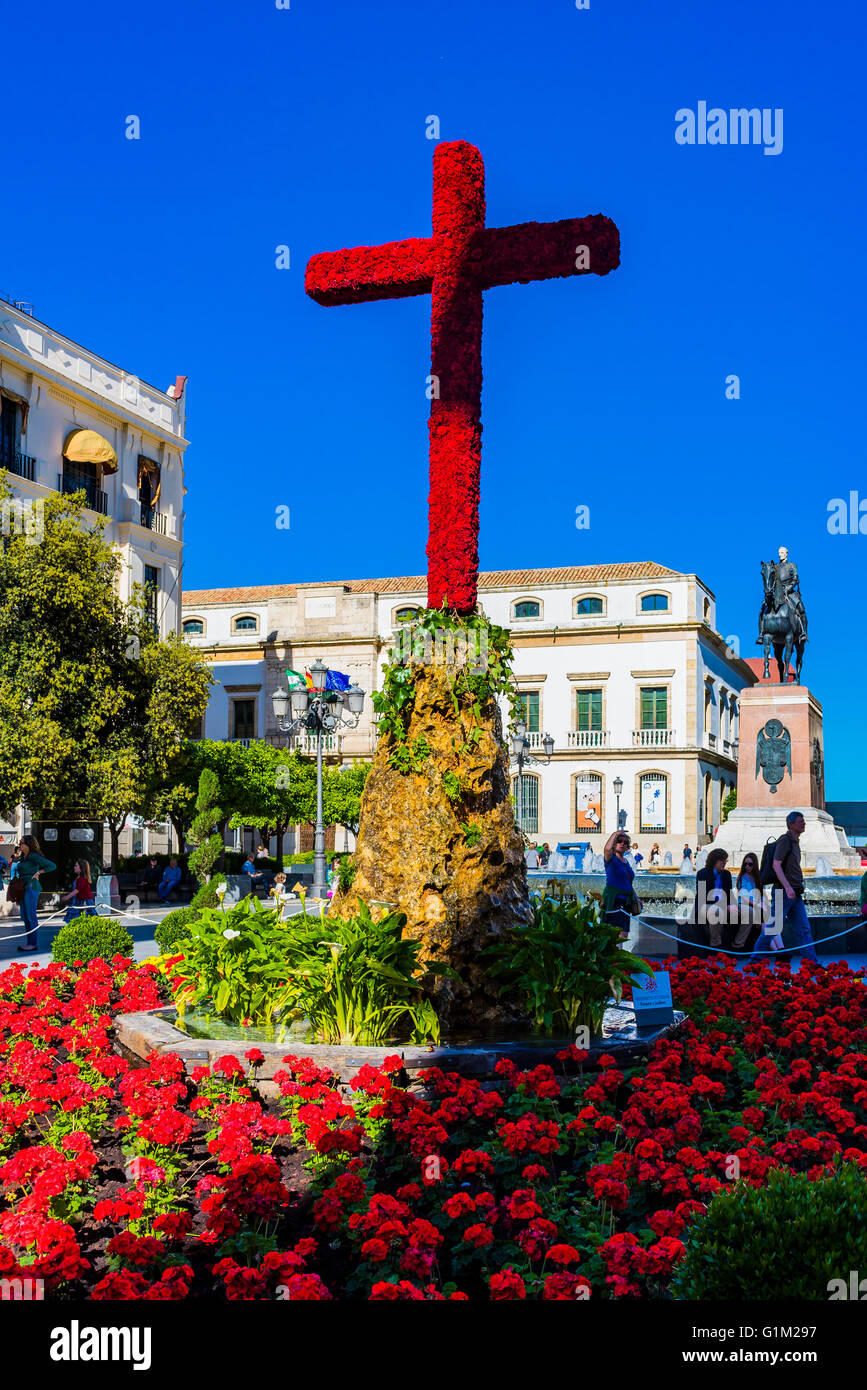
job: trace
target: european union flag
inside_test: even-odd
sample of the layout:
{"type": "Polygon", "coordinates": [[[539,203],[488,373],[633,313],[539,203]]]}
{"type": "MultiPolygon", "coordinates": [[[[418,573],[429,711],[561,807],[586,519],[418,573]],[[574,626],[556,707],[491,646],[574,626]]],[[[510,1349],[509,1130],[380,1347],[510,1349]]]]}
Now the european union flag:
{"type": "Polygon", "coordinates": [[[348,676],[341,672],[334,670],[328,670],[325,682],[325,689],[342,693],[348,691],[350,684],[348,676]]]}

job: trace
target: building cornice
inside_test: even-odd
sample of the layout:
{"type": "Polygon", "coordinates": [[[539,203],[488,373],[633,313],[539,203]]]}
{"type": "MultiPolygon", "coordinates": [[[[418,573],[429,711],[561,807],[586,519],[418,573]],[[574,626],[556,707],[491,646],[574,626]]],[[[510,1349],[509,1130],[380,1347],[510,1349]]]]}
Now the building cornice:
{"type": "MultiPolygon", "coordinates": [[[[73,382],[67,377],[46,364],[36,361],[27,353],[0,338],[0,362],[5,357],[18,368],[34,378],[34,382],[44,387],[52,397],[65,403],[89,410],[114,427],[124,423],[132,426],[140,433],[151,434],[158,442],[169,443],[183,453],[190,442],[183,435],[176,433],[167,426],[148,419],[133,411],[126,409],[120,398],[116,403],[93,391],[84,383],[73,382]]],[[[165,404],[169,407],[175,404],[172,398],[165,396],[165,404]]],[[[164,395],[154,388],[148,387],[157,396],[164,395]]],[[[2,304],[0,304],[0,320],[2,320],[2,304]]],[[[161,406],[163,401],[155,401],[161,406]]]]}

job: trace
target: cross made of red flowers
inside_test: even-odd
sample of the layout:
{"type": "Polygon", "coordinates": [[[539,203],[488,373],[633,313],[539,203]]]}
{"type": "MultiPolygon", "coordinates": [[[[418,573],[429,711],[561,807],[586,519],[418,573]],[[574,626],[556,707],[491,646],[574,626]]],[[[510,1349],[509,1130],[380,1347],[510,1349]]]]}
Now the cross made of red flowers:
{"type": "Polygon", "coordinates": [[[547,223],[530,222],[502,228],[485,227],[484,164],[479,150],[465,141],[438,144],[434,154],[432,236],[317,254],[308,261],[304,287],[313,300],[328,306],[431,293],[430,470],[428,564],[428,607],[439,608],[444,602],[459,613],[473,611],[477,598],[479,485],[481,450],[481,379],[482,292],[498,285],[592,273],[604,276],[619,265],[619,232],[610,218],[598,215],[547,223]]]}

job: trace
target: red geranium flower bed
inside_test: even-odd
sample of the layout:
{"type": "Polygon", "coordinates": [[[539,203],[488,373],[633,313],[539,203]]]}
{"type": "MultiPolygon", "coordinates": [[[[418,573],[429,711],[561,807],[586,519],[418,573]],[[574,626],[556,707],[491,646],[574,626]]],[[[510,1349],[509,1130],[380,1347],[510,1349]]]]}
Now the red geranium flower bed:
{"type": "Polygon", "coordinates": [[[246,1072],[232,1056],[187,1075],[180,1057],[162,1055],[136,1067],[112,1051],[112,1016],[159,1005],[161,985],[152,967],[96,961],[77,976],[60,965],[0,973],[0,1277],[40,1279],[48,1298],[135,1299],[568,1299],[664,1296],[688,1227],[716,1192],[736,1179],[761,1185],[769,1169],[781,1166],[817,1179],[843,1160],[867,1167],[867,1028],[864,984],[843,965],[792,975],[786,965],[736,972],[727,961],[687,961],[671,968],[675,999],[690,1015],[678,1038],[660,1043],[642,1063],[621,1069],[611,1057],[589,1072],[575,1048],[563,1050],[556,1070],[544,1064],[524,1073],[502,1060],[495,1085],[432,1069],[425,1088],[407,1088],[397,1055],[378,1069],[365,1066],[345,1093],[326,1069],[288,1056],[277,1078],[279,1099],[263,1099],[255,1080],[263,1055],[250,1048],[246,1072]]]}

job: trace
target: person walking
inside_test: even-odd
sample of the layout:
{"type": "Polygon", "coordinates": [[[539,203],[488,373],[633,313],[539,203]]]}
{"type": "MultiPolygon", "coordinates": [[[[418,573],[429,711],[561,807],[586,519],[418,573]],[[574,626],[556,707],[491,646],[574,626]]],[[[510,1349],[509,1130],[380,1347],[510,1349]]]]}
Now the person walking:
{"type": "Polygon", "coordinates": [[[634,871],[632,865],[624,858],[630,847],[630,835],[622,831],[614,831],[603,848],[603,857],[605,865],[606,883],[602,900],[604,920],[617,925],[624,939],[628,934],[630,924],[627,919],[641,912],[641,903],[633,889],[634,871]]]}
{"type": "Polygon", "coordinates": [[[732,888],[732,877],[727,868],[727,853],[721,849],[714,849],[709,852],[704,866],[696,874],[695,920],[697,925],[706,925],[710,948],[719,950],[722,946],[722,926],[729,918],[732,888]]]}
{"type": "Polygon", "coordinates": [[[70,903],[64,919],[67,924],[80,916],[95,916],[94,897],[89,864],[86,859],[78,859],[73,866],[73,889],[60,897],[60,903],[70,903]]]}
{"type": "Polygon", "coordinates": [[[42,855],[38,840],[32,834],[23,836],[18,847],[20,857],[17,864],[15,878],[23,883],[23,895],[20,900],[20,914],[27,930],[24,944],[18,946],[17,950],[22,953],[35,953],[38,948],[38,924],[37,913],[39,897],[41,889],[40,878],[43,873],[52,873],[56,868],[56,864],[42,855]]]}
{"type": "MultiPolygon", "coordinates": [[[[797,811],[791,811],[786,818],[787,832],[777,840],[773,853],[773,872],[785,896],[783,925],[789,924],[792,928],[796,944],[805,956],[816,965],[820,964],[817,958],[810,925],[803,901],[804,881],[801,863],[800,839],[806,827],[804,815],[797,811]]],[[[762,948],[760,944],[755,954],[759,954],[762,948]]]]}
{"type": "Polygon", "coordinates": [[[660,851],[658,842],[654,842],[651,848],[650,855],[650,866],[653,867],[658,866],[660,862],[660,851]]]}

